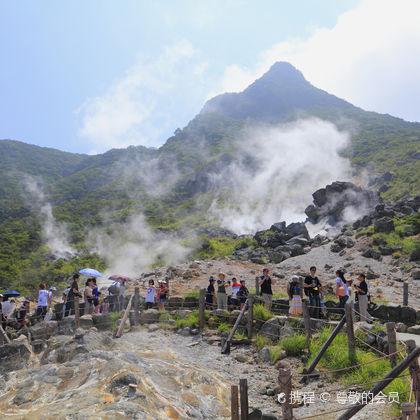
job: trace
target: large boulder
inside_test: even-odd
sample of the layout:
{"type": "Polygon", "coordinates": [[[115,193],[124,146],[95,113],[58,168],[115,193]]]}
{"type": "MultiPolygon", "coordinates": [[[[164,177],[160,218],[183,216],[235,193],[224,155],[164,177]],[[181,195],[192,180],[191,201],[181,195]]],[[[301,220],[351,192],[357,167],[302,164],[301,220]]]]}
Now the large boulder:
{"type": "Polygon", "coordinates": [[[273,317],[265,322],[262,326],[259,332],[259,334],[271,340],[271,341],[275,341],[279,339],[280,335],[279,333],[280,327],[280,323],[278,318],[277,317],[273,317]]]}
{"type": "Polygon", "coordinates": [[[93,324],[99,331],[110,330],[112,326],[113,322],[109,314],[93,314],[92,316],[92,320],[93,324]]]}
{"type": "Polygon", "coordinates": [[[88,314],[87,314],[80,317],[80,328],[85,329],[89,329],[94,326],[92,318],[92,315],[88,314]]]}
{"type": "Polygon", "coordinates": [[[0,366],[2,371],[9,371],[18,370],[25,367],[31,356],[31,351],[25,343],[21,342],[17,342],[0,346],[0,366]]]}
{"type": "Polygon", "coordinates": [[[139,321],[141,324],[147,324],[152,323],[159,322],[160,313],[158,310],[154,309],[149,309],[149,310],[141,312],[140,314],[139,321]]]}
{"type": "Polygon", "coordinates": [[[377,233],[388,233],[393,232],[395,228],[393,220],[389,217],[383,217],[374,221],[374,232],[377,233]]]}

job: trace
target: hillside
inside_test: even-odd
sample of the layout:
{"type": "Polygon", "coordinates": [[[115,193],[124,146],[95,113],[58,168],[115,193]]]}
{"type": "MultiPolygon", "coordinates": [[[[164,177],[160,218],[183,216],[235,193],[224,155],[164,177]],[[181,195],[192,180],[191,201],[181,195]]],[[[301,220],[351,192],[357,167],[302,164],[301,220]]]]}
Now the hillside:
{"type": "MultiPolygon", "coordinates": [[[[340,153],[350,159],[354,176],[369,174],[371,187],[380,191],[385,199],[395,199],[420,193],[420,124],[407,122],[391,116],[366,111],[315,87],[306,81],[301,73],[288,63],[275,63],[268,72],[241,93],[226,93],[209,100],[198,115],[183,130],[177,129],[160,149],[148,149],[142,146],[111,150],[101,155],[91,156],[67,153],[10,140],[0,141],[0,264],[0,285],[35,283],[45,276],[50,279],[63,278],[74,270],[77,265],[90,263],[102,268],[105,263],[99,256],[90,254],[86,234],[94,226],[106,228],[115,223],[122,226],[132,215],[144,214],[147,222],[156,229],[170,231],[191,231],[206,233],[212,230],[224,234],[217,228],[218,220],[210,217],[208,211],[215,199],[221,201],[230,196],[231,185],[218,184],[213,181],[226,168],[236,164],[239,158],[238,152],[244,144],[245,132],[248,128],[269,129],[295,120],[315,117],[334,123],[341,132],[351,132],[351,143],[340,153]],[[75,246],[78,254],[69,261],[55,260],[49,256],[50,252],[43,244],[40,210],[50,203],[56,223],[65,223],[69,234],[69,242],[75,246]],[[28,175],[32,177],[29,182],[38,182],[37,191],[29,194],[27,190],[28,175]]],[[[261,170],[261,164],[251,152],[240,155],[241,162],[251,176],[261,170]]],[[[302,203],[303,208],[309,203],[302,203]]]]}

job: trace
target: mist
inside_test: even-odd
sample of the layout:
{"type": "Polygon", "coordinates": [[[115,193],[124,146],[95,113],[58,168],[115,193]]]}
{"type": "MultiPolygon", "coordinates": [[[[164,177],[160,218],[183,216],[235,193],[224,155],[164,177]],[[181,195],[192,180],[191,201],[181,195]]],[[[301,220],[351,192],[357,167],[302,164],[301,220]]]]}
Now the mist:
{"type": "Polygon", "coordinates": [[[140,214],[132,216],[123,224],[116,224],[112,225],[107,228],[97,228],[92,230],[89,234],[88,240],[91,251],[99,254],[105,261],[108,267],[105,273],[105,277],[110,275],[119,274],[131,277],[137,277],[143,272],[150,270],[151,264],[156,262],[157,258],[164,265],[172,265],[184,261],[191,249],[181,244],[183,239],[154,231],[146,221],[144,216],[140,214]]]}
{"type": "Polygon", "coordinates": [[[338,130],[332,123],[316,119],[307,119],[275,127],[249,128],[242,133],[242,142],[234,162],[217,174],[212,175],[212,184],[216,197],[210,209],[211,214],[225,228],[239,234],[250,234],[269,227],[272,223],[280,221],[292,222],[306,220],[304,210],[312,201],[312,192],[336,180],[346,181],[351,179],[350,161],[339,154],[349,144],[349,134],[338,130]]]}
{"type": "Polygon", "coordinates": [[[62,258],[69,259],[75,256],[77,252],[70,244],[68,229],[64,223],[57,222],[53,214],[52,206],[44,192],[44,186],[42,181],[33,177],[28,175],[23,175],[23,186],[24,190],[27,194],[26,199],[30,206],[36,213],[41,225],[41,235],[43,242],[50,250],[52,255],[57,258],[62,258]]]}

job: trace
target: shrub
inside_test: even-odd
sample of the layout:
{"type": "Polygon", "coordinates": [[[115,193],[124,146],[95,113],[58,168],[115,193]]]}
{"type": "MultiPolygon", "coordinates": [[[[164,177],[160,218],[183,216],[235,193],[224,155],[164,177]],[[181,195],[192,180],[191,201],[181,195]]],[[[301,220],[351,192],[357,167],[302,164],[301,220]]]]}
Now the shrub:
{"type": "Polygon", "coordinates": [[[222,332],[230,332],[232,328],[231,327],[231,326],[225,323],[222,323],[218,326],[217,331],[222,332]]]}
{"type": "Polygon", "coordinates": [[[260,350],[263,348],[272,344],[270,340],[267,338],[261,335],[257,334],[255,338],[255,344],[258,350],[260,350]]]}
{"type": "Polygon", "coordinates": [[[307,347],[307,339],[305,335],[301,334],[297,333],[299,334],[294,334],[293,336],[287,337],[281,340],[280,344],[282,348],[286,351],[287,355],[295,356],[298,355],[302,354],[303,352],[307,347]]]}
{"type": "Polygon", "coordinates": [[[282,351],[282,349],[280,345],[278,345],[276,346],[270,347],[270,353],[271,361],[274,363],[279,359],[282,351]]]}
{"type": "Polygon", "coordinates": [[[254,306],[254,318],[256,319],[265,321],[272,318],[274,315],[265,308],[263,304],[257,304],[255,305],[254,306]]]}
{"type": "Polygon", "coordinates": [[[166,321],[172,319],[171,315],[168,313],[162,313],[159,317],[159,321],[166,321]]]}

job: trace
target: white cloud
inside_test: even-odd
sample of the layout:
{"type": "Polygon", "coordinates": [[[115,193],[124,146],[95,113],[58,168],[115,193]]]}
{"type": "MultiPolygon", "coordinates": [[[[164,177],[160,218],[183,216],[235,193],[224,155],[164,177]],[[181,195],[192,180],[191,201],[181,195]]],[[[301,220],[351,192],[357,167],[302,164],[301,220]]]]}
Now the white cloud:
{"type": "Polygon", "coordinates": [[[366,109],[392,114],[410,120],[420,121],[420,108],[417,103],[420,92],[420,2],[416,0],[363,0],[358,7],[341,15],[333,28],[319,28],[307,39],[292,39],[274,45],[269,49],[261,53],[257,65],[251,70],[232,65],[227,68],[220,84],[219,92],[242,90],[259,77],[276,61],[288,61],[298,68],[312,84],[366,109]]]}
{"type": "Polygon", "coordinates": [[[200,78],[205,70],[205,64],[192,60],[197,52],[189,41],[180,41],[164,49],[160,55],[153,59],[139,58],[136,64],[126,71],[125,75],[108,88],[104,94],[96,97],[87,99],[76,112],[79,122],[78,136],[88,142],[95,151],[103,151],[113,147],[126,147],[134,144],[155,145],[156,139],[168,128],[171,111],[177,104],[172,98],[180,93],[176,92],[179,87],[180,79],[184,77],[182,67],[187,63],[193,65],[196,72],[196,77],[200,78]],[[160,115],[161,124],[156,123],[160,115]]]}

